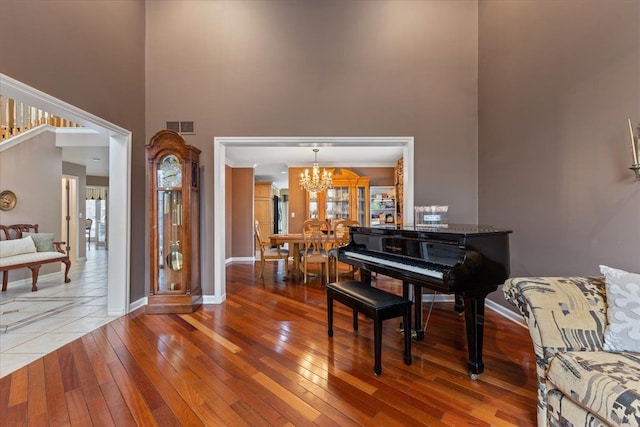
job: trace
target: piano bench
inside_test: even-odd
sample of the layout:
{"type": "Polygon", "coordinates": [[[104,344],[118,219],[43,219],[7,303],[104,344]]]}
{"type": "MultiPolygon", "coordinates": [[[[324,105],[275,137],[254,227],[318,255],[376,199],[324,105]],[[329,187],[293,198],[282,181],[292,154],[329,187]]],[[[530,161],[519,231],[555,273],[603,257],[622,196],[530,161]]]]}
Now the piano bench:
{"type": "Polygon", "coordinates": [[[402,316],[404,329],[404,361],[406,365],[412,364],[411,355],[411,301],[402,297],[370,286],[358,281],[353,280],[331,283],[326,286],[328,319],[328,336],[333,337],[333,301],[335,300],[353,309],[353,329],[358,330],[358,312],[373,320],[374,324],[374,350],[375,358],[374,371],[375,375],[381,375],[382,323],[385,320],[402,316]]]}

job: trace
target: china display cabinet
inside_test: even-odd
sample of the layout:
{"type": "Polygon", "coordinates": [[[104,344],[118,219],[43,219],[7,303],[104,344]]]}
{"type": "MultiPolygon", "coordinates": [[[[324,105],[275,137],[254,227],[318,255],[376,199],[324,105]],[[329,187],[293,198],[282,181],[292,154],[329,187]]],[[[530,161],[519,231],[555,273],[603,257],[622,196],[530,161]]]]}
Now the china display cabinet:
{"type": "Polygon", "coordinates": [[[345,169],[342,169],[336,173],[335,169],[332,173],[333,180],[331,188],[319,193],[313,192],[307,192],[307,214],[310,219],[325,219],[331,222],[337,219],[352,219],[356,220],[363,225],[368,225],[369,209],[369,177],[360,176],[349,170],[345,169]]]}
{"type": "Polygon", "coordinates": [[[397,224],[397,206],[394,186],[372,186],[370,189],[370,226],[392,226],[397,224]]]}
{"type": "Polygon", "coordinates": [[[146,169],[148,206],[149,246],[150,293],[145,311],[152,314],[171,313],[191,313],[202,304],[200,253],[200,181],[199,158],[200,150],[187,144],[179,133],[169,130],[163,130],[154,135],[146,146],[147,165],[146,169]]]}

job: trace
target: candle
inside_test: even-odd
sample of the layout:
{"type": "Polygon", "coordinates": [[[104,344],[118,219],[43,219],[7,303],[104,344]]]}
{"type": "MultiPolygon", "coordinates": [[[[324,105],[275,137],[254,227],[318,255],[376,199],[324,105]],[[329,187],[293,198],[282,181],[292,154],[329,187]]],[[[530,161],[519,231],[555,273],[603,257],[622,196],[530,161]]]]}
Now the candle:
{"type": "Polygon", "coordinates": [[[632,125],[630,119],[628,119],[629,130],[630,134],[632,150],[633,160],[633,164],[635,165],[639,164],[638,156],[638,152],[639,148],[636,145],[635,136],[634,138],[632,125]]]}
{"type": "Polygon", "coordinates": [[[639,122],[637,129],[637,136],[635,137],[637,149],[636,147],[636,153],[640,161],[640,124],[639,122]]]}

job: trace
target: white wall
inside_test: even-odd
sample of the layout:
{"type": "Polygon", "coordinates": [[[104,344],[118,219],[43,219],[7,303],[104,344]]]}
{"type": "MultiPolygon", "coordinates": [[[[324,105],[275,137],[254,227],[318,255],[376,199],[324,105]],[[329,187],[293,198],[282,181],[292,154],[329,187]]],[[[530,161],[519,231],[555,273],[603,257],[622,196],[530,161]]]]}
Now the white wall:
{"type": "MultiPolygon", "coordinates": [[[[43,132],[36,136],[0,152],[0,189],[5,190],[11,190],[16,194],[17,203],[14,209],[10,211],[0,211],[0,224],[7,225],[22,223],[39,225],[39,231],[53,233],[56,241],[60,241],[61,217],[61,198],[62,154],[61,149],[55,146],[55,134],[51,132],[43,132]]],[[[27,269],[10,271],[9,281],[31,278],[31,271],[27,269]]],[[[48,264],[41,267],[40,275],[60,271],[60,265],[48,264]]]]}

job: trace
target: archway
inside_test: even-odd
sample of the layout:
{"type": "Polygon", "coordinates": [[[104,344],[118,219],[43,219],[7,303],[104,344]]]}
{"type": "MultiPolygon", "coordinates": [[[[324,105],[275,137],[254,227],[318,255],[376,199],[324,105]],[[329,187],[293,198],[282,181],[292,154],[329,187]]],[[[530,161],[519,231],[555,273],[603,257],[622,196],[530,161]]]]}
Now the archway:
{"type": "Polygon", "coordinates": [[[7,76],[0,73],[0,85],[3,95],[80,124],[90,131],[102,134],[109,140],[109,177],[110,197],[108,201],[111,213],[110,224],[108,235],[110,246],[108,257],[108,280],[107,309],[109,317],[126,314],[129,310],[130,268],[130,210],[131,132],[7,76]]]}
{"type": "Polygon", "coordinates": [[[404,194],[403,211],[407,213],[406,224],[412,224],[414,198],[414,137],[409,137],[215,137],[213,142],[214,168],[214,195],[213,206],[215,206],[214,225],[213,253],[212,262],[214,291],[213,295],[204,295],[204,303],[222,303],[226,298],[225,251],[225,152],[226,147],[270,147],[283,148],[295,146],[315,146],[320,147],[329,146],[364,147],[371,148],[389,146],[403,146],[403,178],[404,194]]]}

